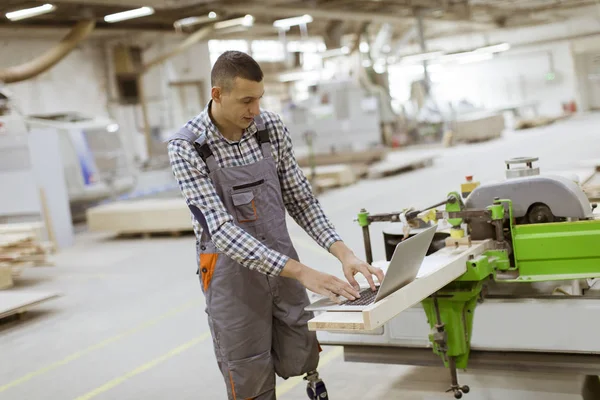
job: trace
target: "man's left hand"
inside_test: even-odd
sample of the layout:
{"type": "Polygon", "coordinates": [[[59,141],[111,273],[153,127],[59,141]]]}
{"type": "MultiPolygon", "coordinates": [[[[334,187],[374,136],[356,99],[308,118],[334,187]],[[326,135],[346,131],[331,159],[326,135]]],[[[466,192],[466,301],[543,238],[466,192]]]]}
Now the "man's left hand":
{"type": "Polygon", "coordinates": [[[372,266],[352,254],[342,260],[343,271],[346,278],[350,284],[358,290],[360,290],[359,284],[354,277],[357,273],[362,273],[367,280],[372,290],[375,291],[376,287],[372,275],[376,276],[380,284],[383,281],[384,275],[383,271],[379,268],[372,266]]]}

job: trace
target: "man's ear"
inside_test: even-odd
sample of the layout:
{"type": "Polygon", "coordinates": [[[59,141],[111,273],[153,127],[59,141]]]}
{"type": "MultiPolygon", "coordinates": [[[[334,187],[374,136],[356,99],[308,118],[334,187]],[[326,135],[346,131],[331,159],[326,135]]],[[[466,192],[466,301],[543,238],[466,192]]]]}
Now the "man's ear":
{"type": "Polygon", "coordinates": [[[222,91],[220,87],[212,87],[211,92],[211,96],[213,101],[217,103],[220,103],[221,101],[222,91]]]}

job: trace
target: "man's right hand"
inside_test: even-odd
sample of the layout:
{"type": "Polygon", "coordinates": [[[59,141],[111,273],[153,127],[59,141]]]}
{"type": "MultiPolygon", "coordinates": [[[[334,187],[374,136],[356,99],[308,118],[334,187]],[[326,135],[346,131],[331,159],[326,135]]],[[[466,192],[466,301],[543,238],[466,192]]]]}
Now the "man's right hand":
{"type": "Polygon", "coordinates": [[[359,292],[347,282],[332,275],[320,272],[304,265],[290,258],[281,273],[281,276],[288,277],[298,280],[304,287],[313,292],[330,298],[333,302],[341,303],[340,295],[350,300],[354,300],[360,296],[359,292]]]}

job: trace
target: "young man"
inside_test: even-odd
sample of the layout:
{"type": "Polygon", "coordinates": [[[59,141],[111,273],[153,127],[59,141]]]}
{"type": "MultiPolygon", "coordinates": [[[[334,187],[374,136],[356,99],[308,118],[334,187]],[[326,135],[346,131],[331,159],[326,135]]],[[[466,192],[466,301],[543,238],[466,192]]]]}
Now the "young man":
{"type": "Polygon", "coordinates": [[[224,377],[230,400],[275,400],[275,374],[285,378],[307,374],[309,397],[327,399],[326,391],[316,372],[320,349],[315,333],[308,330],[307,323],[313,315],[303,309],[310,303],[305,288],[336,300],[339,295],[354,300],[359,294],[354,274],[363,273],[374,290],[373,273],[382,282],[383,272],[358,259],[342,241],[323,212],[294,157],[289,133],[278,115],[260,110],[259,103],[264,93],[263,74],[258,64],[246,53],[229,51],[219,57],[212,70],[212,98],[203,112],[189,122],[169,140],[168,149],[172,170],[187,204],[190,208],[197,240],[198,270],[218,365],[224,377]],[[286,210],[311,237],[341,261],[344,274],[348,282],[310,268],[300,263],[286,227],[286,210]]]}

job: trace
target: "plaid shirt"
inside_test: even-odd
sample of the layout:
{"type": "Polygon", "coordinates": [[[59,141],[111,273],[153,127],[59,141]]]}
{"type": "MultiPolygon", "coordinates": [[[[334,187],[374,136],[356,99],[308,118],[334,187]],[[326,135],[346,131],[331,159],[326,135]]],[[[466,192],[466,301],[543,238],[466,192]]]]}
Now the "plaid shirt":
{"type": "MultiPolygon", "coordinates": [[[[233,218],[223,204],[217,193],[209,176],[207,167],[191,143],[183,140],[171,140],[168,145],[168,152],[172,170],[187,204],[195,206],[203,213],[214,244],[222,252],[247,268],[269,275],[279,275],[289,257],[267,247],[233,222],[233,218]]],[[[324,213],[318,201],[313,194],[309,183],[297,163],[293,153],[292,142],[289,132],[278,115],[270,112],[262,111],[261,115],[268,130],[271,141],[272,155],[277,166],[281,184],[283,201],[288,212],[301,227],[318,243],[327,250],[335,242],[341,239],[324,213]]],[[[218,131],[211,119],[208,112],[211,102],[201,113],[186,124],[187,128],[198,135],[205,133],[216,162],[222,168],[246,165],[259,161],[263,158],[259,144],[254,135],[258,129],[253,122],[246,130],[238,143],[227,140],[218,131]]],[[[196,238],[201,239],[203,227],[192,217],[196,238]]]]}

